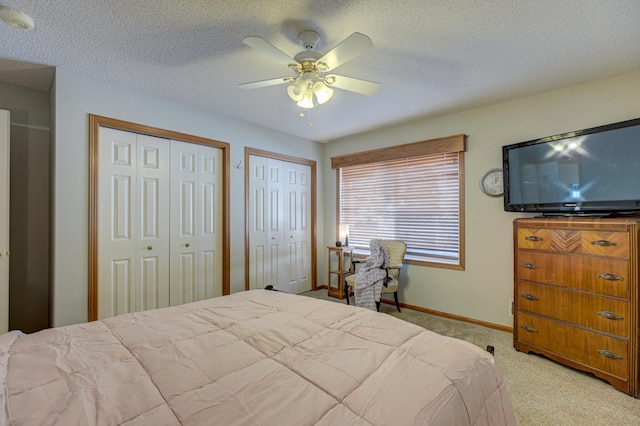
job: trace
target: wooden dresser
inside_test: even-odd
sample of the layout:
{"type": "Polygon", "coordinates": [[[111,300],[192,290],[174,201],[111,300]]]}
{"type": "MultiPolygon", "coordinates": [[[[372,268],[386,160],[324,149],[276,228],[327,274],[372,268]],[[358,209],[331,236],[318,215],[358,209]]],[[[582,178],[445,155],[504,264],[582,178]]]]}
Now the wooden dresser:
{"type": "Polygon", "coordinates": [[[640,307],[638,286],[640,263],[639,252],[640,218],[533,218],[514,220],[515,281],[514,304],[514,346],[518,351],[538,353],[565,365],[591,373],[607,381],[617,389],[635,397],[639,396],[640,372],[638,344],[640,307]]]}

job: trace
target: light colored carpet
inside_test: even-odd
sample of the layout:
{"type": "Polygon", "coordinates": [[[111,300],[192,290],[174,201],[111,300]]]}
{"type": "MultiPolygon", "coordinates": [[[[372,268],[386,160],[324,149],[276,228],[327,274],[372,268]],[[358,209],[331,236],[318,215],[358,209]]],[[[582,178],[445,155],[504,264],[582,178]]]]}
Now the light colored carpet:
{"type": "MultiPolygon", "coordinates": [[[[495,358],[502,371],[509,390],[518,425],[525,426],[570,425],[585,426],[598,425],[635,426],[640,425],[640,400],[629,396],[615,389],[605,382],[591,375],[574,370],[537,355],[518,352],[513,348],[512,334],[476,325],[405,309],[399,314],[394,305],[382,304],[380,312],[392,315],[440,334],[468,341],[484,349],[489,345],[495,346],[495,358]]],[[[304,295],[329,300],[339,303],[347,303],[343,300],[328,297],[326,289],[302,294],[304,295]]]]}

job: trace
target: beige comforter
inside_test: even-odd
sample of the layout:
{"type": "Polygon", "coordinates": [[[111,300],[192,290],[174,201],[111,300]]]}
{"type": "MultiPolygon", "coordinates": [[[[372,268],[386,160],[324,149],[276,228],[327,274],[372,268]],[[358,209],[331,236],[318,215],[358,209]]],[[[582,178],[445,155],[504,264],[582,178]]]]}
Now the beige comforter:
{"type": "Polygon", "coordinates": [[[260,289],[175,307],[124,315],[101,321],[46,330],[28,336],[16,331],[0,336],[0,424],[33,425],[176,425],[180,424],[247,425],[399,425],[426,424],[453,425],[488,425],[515,424],[513,411],[502,376],[490,354],[466,342],[442,336],[384,314],[331,302],[260,289]]]}

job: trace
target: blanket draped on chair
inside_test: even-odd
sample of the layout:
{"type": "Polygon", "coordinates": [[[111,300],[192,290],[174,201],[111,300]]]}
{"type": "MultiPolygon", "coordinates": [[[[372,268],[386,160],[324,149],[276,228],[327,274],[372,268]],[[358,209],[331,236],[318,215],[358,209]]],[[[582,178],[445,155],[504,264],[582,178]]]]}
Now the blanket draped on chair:
{"type": "Polygon", "coordinates": [[[381,244],[379,240],[373,239],[370,243],[370,256],[366,258],[366,264],[358,271],[355,282],[354,289],[355,305],[376,311],[376,306],[375,302],[379,302],[382,288],[387,272],[386,268],[389,261],[389,250],[381,244]]]}

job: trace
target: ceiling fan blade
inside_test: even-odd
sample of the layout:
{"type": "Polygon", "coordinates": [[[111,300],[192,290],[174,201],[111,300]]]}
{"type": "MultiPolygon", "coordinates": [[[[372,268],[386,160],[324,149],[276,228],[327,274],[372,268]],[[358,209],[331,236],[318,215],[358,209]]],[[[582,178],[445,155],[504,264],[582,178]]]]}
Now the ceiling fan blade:
{"type": "Polygon", "coordinates": [[[253,89],[266,87],[281,84],[287,83],[292,81],[295,79],[292,77],[281,77],[277,78],[258,81],[239,84],[239,87],[246,89],[253,89]]]}
{"type": "Polygon", "coordinates": [[[329,75],[325,77],[325,82],[328,86],[342,89],[366,95],[371,96],[377,93],[380,87],[379,83],[372,82],[365,80],[348,77],[337,75],[329,75]],[[329,83],[332,79],[334,82],[329,83]]]}
{"type": "Polygon", "coordinates": [[[294,64],[298,64],[295,60],[262,38],[257,36],[250,36],[243,39],[243,43],[249,46],[272,59],[283,64],[287,65],[294,64]]]}
{"type": "Polygon", "coordinates": [[[323,62],[328,66],[327,72],[337,67],[373,47],[373,43],[369,37],[360,33],[355,32],[319,59],[317,62],[323,62]]]}

